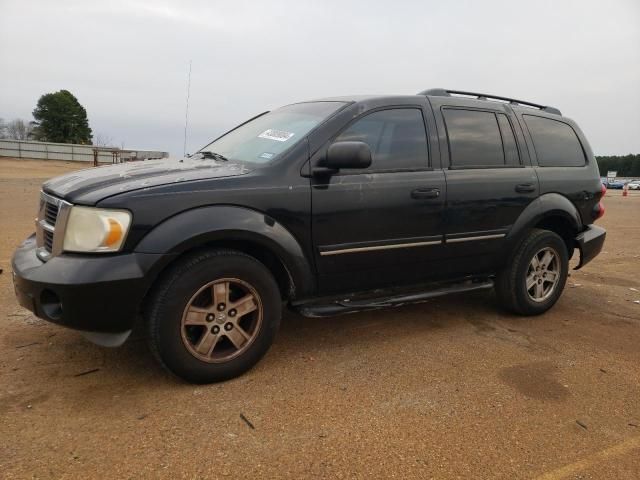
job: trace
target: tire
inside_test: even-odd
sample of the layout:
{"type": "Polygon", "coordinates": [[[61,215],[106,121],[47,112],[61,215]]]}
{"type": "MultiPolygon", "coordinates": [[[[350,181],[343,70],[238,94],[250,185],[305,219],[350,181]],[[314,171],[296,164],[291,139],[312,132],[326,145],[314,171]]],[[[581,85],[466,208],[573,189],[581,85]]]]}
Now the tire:
{"type": "Polygon", "coordinates": [[[568,257],[567,248],[562,238],[554,232],[538,229],[532,229],[529,234],[518,246],[511,258],[509,265],[497,275],[495,285],[497,297],[504,308],[521,315],[538,315],[544,313],[554,305],[560,296],[564,288],[568,272],[568,257]],[[534,255],[538,260],[538,270],[534,269],[534,255]],[[551,280],[554,268],[556,272],[555,283],[551,280]],[[550,252],[552,257],[544,256],[550,252]]]}
{"type": "Polygon", "coordinates": [[[279,326],[282,312],[282,304],[277,283],[267,268],[256,259],[241,252],[230,250],[206,250],[186,257],[168,271],[161,279],[151,295],[145,315],[150,349],[161,364],[172,373],[189,382],[201,384],[223,381],[239,376],[254,366],[266,353],[273,341],[279,326]]]}

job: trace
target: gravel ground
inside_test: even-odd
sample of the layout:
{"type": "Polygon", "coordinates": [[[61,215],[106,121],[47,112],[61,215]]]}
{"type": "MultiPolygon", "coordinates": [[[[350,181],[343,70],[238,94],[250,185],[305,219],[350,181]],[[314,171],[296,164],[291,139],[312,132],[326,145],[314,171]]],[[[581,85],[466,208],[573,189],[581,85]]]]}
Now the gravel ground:
{"type": "Polygon", "coordinates": [[[190,386],[164,373],[152,359],[139,333],[119,349],[105,349],[89,344],[78,333],[36,319],[17,305],[12,290],[10,257],[17,244],[32,231],[39,187],[44,179],[79,167],[65,162],[0,161],[0,320],[0,477],[9,478],[473,478],[617,479],[640,478],[640,303],[640,229],[640,193],[623,198],[619,192],[610,192],[606,199],[607,214],[600,223],[609,231],[603,254],[569,279],[563,296],[553,310],[537,318],[520,318],[500,311],[491,292],[444,297],[418,305],[327,319],[306,319],[288,312],[274,346],[258,366],[237,380],[209,386],[190,386]]]}

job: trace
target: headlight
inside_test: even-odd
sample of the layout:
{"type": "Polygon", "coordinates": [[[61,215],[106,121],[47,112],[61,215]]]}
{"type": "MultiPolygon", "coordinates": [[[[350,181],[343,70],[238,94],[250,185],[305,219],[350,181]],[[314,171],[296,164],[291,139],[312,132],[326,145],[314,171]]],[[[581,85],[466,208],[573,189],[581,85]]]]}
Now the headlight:
{"type": "Polygon", "coordinates": [[[66,226],[63,245],[63,250],[69,252],[114,252],[120,250],[128,231],[131,221],[131,215],[128,211],[120,210],[111,210],[77,206],[73,206],[70,211],[66,226]]]}

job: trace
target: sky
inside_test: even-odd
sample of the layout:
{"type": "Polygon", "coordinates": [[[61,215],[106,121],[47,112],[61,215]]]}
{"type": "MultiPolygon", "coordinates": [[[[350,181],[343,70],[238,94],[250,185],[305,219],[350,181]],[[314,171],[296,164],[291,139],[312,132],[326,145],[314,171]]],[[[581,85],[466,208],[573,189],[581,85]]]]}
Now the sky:
{"type": "Polygon", "coordinates": [[[355,1],[232,1],[200,0],[160,1],[132,0],[0,0],[0,118],[32,120],[31,114],[40,95],[66,88],[86,107],[94,135],[109,139],[118,146],[183,153],[187,80],[190,60],[192,64],[188,124],[187,152],[193,152],[213,138],[255,114],[293,102],[338,95],[367,94],[412,94],[433,87],[483,92],[555,106],[582,127],[596,155],[640,153],[640,0],[576,1],[427,1],[377,0],[355,1]]]}

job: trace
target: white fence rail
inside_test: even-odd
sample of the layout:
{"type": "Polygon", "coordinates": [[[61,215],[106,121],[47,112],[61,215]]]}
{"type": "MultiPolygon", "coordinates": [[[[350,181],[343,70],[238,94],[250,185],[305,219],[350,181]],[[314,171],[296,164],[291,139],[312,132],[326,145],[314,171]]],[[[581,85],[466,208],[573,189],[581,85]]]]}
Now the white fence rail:
{"type": "Polygon", "coordinates": [[[0,139],[0,157],[7,157],[33,159],[39,159],[73,161],[94,162],[94,148],[101,149],[97,153],[99,163],[112,163],[114,160],[113,150],[118,152],[117,158],[121,161],[150,159],[155,158],[164,158],[169,156],[168,152],[141,150],[126,150],[114,149],[110,151],[101,147],[91,145],[71,144],[13,140],[0,139]]]}

